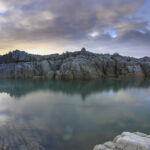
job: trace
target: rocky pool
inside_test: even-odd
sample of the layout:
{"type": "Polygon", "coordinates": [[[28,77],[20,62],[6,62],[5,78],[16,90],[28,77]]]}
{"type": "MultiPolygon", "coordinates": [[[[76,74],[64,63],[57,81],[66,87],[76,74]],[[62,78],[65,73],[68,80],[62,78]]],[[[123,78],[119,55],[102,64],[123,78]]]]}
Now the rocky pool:
{"type": "Polygon", "coordinates": [[[76,81],[61,81],[39,80],[0,80],[0,149],[9,150],[92,150],[95,144],[103,143],[112,139],[123,131],[128,131],[132,132],[137,131],[143,132],[150,134],[150,79],[139,80],[125,79],[124,80],[118,79],[104,79],[106,80],[92,81],[84,81],[80,82],[76,81]]]}

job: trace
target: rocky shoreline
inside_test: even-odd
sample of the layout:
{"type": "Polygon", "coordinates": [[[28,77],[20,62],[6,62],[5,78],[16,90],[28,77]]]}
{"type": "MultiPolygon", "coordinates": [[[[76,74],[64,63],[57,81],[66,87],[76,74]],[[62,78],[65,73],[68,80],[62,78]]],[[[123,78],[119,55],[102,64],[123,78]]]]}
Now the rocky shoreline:
{"type": "Polygon", "coordinates": [[[131,57],[121,56],[116,53],[112,55],[108,54],[98,54],[87,51],[84,47],[81,51],[71,52],[67,52],[60,55],[58,54],[46,55],[44,56],[29,54],[25,52],[17,50],[9,53],[0,57],[0,79],[9,78],[30,78],[34,79],[39,78],[43,78],[59,80],[74,80],[95,79],[99,79],[107,77],[111,77],[120,78],[120,77],[127,78],[150,78],[150,58],[148,57],[139,58],[139,59],[131,57]]]}
{"type": "Polygon", "coordinates": [[[134,133],[127,132],[123,132],[122,134],[114,138],[114,140],[112,141],[107,142],[103,144],[97,145],[95,146],[93,150],[150,150],[150,135],[147,135],[143,133],[138,132],[134,133]]]}

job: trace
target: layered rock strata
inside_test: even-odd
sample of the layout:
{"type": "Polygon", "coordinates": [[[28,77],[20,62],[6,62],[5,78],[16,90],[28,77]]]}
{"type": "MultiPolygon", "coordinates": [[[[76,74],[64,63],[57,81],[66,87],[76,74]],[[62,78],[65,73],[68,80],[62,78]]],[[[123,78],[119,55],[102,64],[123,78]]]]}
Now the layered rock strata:
{"type": "Polygon", "coordinates": [[[69,80],[73,80],[94,79],[98,79],[106,77],[110,77],[137,78],[141,78],[150,77],[150,58],[148,57],[141,58],[139,59],[131,57],[121,56],[116,53],[112,55],[108,54],[98,54],[87,51],[83,48],[81,51],[71,52],[67,52],[60,55],[59,54],[55,54],[42,56],[29,54],[25,52],[17,50],[9,53],[0,57],[0,78],[44,78],[60,80],[68,79],[69,80]]]}

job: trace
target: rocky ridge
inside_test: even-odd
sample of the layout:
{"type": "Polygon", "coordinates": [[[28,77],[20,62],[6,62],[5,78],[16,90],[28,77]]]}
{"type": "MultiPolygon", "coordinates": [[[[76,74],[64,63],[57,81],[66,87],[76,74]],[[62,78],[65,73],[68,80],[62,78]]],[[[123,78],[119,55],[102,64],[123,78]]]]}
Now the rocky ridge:
{"type": "Polygon", "coordinates": [[[131,57],[122,56],[117,53],[112,55],[108,54],[98,54],[87,51],[84,47],[81,51],[71,52],[67,52],[60,55],[59,54],[55,54],[42,56],[29,54],[25,52],[17,50],[9,53],[0,57],[0,79],[7,78],[44,78],[60,80],[69,79],[67,80],[98,79],[108,77],[119,77],[128,78],[132,77],[135,78],[139,78],[150,77],[150,58],[148,57],[141,58],[139,59],[131,57]]]}
{"type": "Polygon", "coordinates": [[[97,145],[95,146],[93,150],[150,150],[150,135],[147,135],[143,133],[138,132],[134,133],[127,132],[123,132],[122,134],[114,138],[114,140],[112,141],[107,142],[103,144],[97,145]]]}

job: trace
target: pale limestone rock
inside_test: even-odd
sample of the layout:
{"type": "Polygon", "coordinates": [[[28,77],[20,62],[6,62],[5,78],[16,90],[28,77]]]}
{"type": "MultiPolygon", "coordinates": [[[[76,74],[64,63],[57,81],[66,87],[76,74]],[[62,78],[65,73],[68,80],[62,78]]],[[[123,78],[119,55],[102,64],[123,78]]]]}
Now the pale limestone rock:
{"type": "Polygon", "coordinates": [[[98,79],[106,77],[109,77],[138,78],[150,77],[150,58],[146,57],[147,58],[136,59],[136,58],[120,56],[119,54],[110,55],[108,54],[96,54],[86,51],[84,48],[82,51],[72,52],[67,52],[60,55],[58,54],[42,56],[29,54],[25,52],[17,50],[9,53],[0,57],[0,78],[46,78],[60,80],[67,79],[72,80],[77,79],[81,80],[86,79],[98,79]]]}
{"type": "Polygon", "coordinates": [[[49,71],[47,75],[47,78],[50,79],[54,79],[55,72],[53,71],[49,71]]]}
{"type": "Polygon", "coordinates": [[[109,141],[105,143],[104,142],[104,146],[109,147],[107,148],[113,149],[115,146],[113,142],[109,141]]]}
{"type": "Polygon", "coordinates": [[[127,132],[123,132],[122,134],[116,137],[113,141],[114,142],[107,142],[103,144],[97,145],[95,146],[93,150],[150,150],[150,136],[139,132],[133,133],[127,132]]]}
{"type": "Polygon", "coordinates": [[[150,77],[150,61],[146,62],[148,61],[144,62],[142,62],[141,65],[143,69],[144,74],[145,72],[146,77],[150,77]]]}
{"type": "Polygon", "coordinates": [[[43,60],[42,62],[41,60],[41,68],[43,72],[43,74],[47,74],[51,69],[49,64],[47,60],[43,60]]]}
{"type": "Polygon", "coordinates": [[[61,72],[57,70],[55,76],[56,81],[57,80],[61,80],[61,72]]]}

